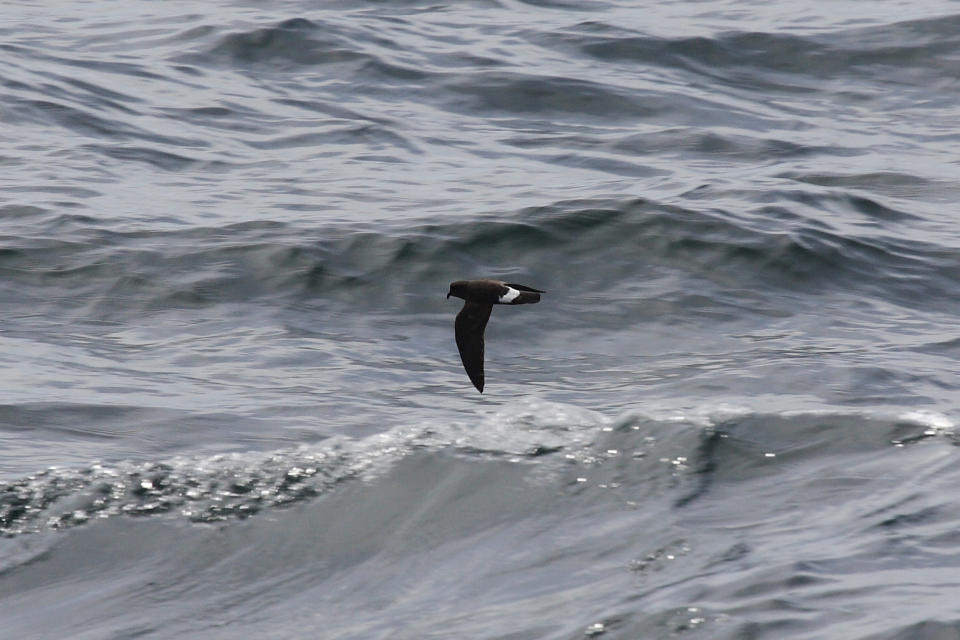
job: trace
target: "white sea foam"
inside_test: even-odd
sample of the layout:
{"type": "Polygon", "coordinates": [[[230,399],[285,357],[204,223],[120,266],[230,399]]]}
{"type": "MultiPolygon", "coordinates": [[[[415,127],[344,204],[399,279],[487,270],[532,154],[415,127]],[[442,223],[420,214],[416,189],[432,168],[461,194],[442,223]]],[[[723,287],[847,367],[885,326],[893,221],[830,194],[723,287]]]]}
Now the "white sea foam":
{"type": "Polygon", "coordinates": [[[950,431],[955,428],[955,424],[950,418],[943,414],[928,410],[914,410],[902,414],[899,416],[901,420],[910,421],[928,427],[933,430],[938,431],[950,431]]]}

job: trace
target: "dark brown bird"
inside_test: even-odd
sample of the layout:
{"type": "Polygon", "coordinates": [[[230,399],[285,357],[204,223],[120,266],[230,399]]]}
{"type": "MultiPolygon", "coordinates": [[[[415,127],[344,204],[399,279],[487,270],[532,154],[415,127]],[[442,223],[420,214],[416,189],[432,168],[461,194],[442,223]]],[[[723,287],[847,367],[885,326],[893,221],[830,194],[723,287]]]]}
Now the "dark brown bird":
{"type": "Polygon", "coordinates": [[[494,304],[507,304],[511,305],[535,303],[539,302],[542,291],[522,285],[506,283],[501,281],[484,279],[478,280],[455,281],[451,284],[447,297],[453,296],[466,300],[455,321],[455,337],[463,365],[472,383],[482,394],[484,386],[484,332],[494,304]]]}

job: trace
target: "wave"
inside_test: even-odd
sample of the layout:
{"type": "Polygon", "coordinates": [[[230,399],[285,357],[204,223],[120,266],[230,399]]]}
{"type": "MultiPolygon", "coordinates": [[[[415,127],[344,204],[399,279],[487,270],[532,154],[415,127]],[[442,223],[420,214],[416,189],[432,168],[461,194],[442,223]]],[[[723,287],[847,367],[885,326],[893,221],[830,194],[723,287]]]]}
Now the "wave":
{"type": "Polygon", "coordinates": [[[338,305],[361,311],[411,312],[429,291],[444,289],[453,276],[514,276],[520,263],[541,285],[569,296],[587,290],[613,304],[627,300],[638,285],[662,300],[692,292],[721,301],[743,295],[778,297],[844,291],[877,300],[917,308],[950,308],[960,263],[954,247],[896,234],[897,225],[913,220],[909,213],[861,195],[784,191],[755,194],[756,208],[748,214],[689,206],[716,199],[717,192],[708,188],[685,195],[688,207],[645,200],[566,201],[519,211],[513,216],[405,224],[359,225],[310,228],[279,222],[246,223],[165,231],[113,230],[112,225],[81,215],[56,213],[40,208],[6,207],[4,214],[17,220],[23,235],[11,235],[18,227],[9,225],[0,241],[0,268],[5,273],[4,297],[20,300],[26,291],[43,306],[62,307],[96,318],[232,303],[338,305]],[[838,212],[835,225],[802,214],[804,210],[838,212]],[[870,236],[852,234],[858,219],[873,223],[870,236]]]}
{"type": "Polygon", "coordinates": [[[590,57],[606,62],[625,62],[677,69],[716,78],[725,76],[729,86],[811,92],[823,90],[816,80],[851,78],[858,84],[866,80],[921,86],[932,78],[957,77],[958,70],[949,57],[956,48],[960,14],[930,18],[804,34],[782,32],[730,31],[710,36],[665,37],[633,33],[620,27],[591,21],[543,36],[544,43],[576,50],[590,57]]]}
{"type": "Polygon", "coordinates": [[[474,432],[461,425],[398,428],[363,439],[333,437],[317,445],[270,452],[175,458],[160,462],[99,463],[79,468],[52,468],[26,477],[0,483],[0,534],[11,535],[75,526],[93,519],[124,515],[144,515],[175,512],[196,522],[211,522],[228,518],[239,518],[325,494],[339,484],[352,479],[373,480],[397,462],[418,452],[449,450],[462,455],[532,459],[563,451],[581,451],[608,420],[596,413],[566,405],[531,402],[493,415],[474,432]]]}
{"type": "Polygon", "coordinates": [[[499,459],[514,464],[540,464],[539,481],[574,488],[588,480],[595,486],[620,488],[633,499],[670,489],[679,508],[703,497],[717,484],[734,483],[782,471],[773,459],[789,468],[826,456],[843,456],[914,444],[930,438],[954,438],[954,423],[943,415],[920,411],[889,417],[853,413],[795,412],[774,415],[718,408],[692,413],[668,412],[658,415],[628,413],[613,421],[598,413],[566,404],[530,400],[510,403],[474,426],[459,424],[400,427],[363,439],[335,437],[316,445],[281,450],[149,461],[102,462],[79,468],[53,468],[21,478],[0,482],[0,535],[11,536],[82,525],[94,519],[173,513],[199,523],[241,518],[322,496],[345,482],[390,483],[389,474],[398,462],[412,456],[453,456],[468,465],[472,459],[499,459]]]}

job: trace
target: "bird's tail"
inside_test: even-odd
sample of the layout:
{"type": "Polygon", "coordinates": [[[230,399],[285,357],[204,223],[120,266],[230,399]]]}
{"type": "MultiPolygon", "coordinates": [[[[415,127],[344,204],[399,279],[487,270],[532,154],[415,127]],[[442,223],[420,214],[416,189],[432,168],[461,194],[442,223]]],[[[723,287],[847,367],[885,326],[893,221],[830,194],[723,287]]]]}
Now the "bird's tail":
{"type": "Polygon", "coordinates": [[[540,293],[544,293],[544,291],[523,285],[508,283],[505,285],[520,292],[518,296],[511,301],[510,304],[521,304],[536,303],[540,301],[540,293]]]}
{"type": "Polygon", "coordinates": [[[536,293],[522,292],[520,294],[509,302],[501,303],[502,304],[515,305],[536,303],[540,301],[540,295],[536,293]]]}

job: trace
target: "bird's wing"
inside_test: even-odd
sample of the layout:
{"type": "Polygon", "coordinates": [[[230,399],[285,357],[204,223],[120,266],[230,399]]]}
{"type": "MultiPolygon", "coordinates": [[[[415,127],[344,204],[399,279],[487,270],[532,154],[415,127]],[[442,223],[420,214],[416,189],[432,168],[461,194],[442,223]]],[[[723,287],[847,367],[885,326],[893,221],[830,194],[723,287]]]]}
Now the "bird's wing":
{"type": "Polygon", "coordinates": [[[455,333],[456,341],[463,365],[472,383],[482,393],[484,385],[484,331],[492,310],[492,305],[466,301],[456,318],[455,325],[455,333]]]}

